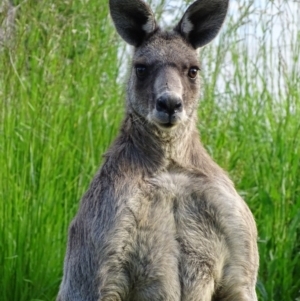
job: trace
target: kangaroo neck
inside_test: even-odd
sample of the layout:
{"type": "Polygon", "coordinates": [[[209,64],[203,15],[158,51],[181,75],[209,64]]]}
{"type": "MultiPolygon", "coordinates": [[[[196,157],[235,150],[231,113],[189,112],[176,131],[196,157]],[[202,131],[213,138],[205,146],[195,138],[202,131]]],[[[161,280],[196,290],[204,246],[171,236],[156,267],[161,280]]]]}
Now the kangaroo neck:
{"type": "Polygon", "coordinates": [[[157,158],[153,161],[160,161],[162,166],[167,166],[171,162],[177,162],[182,165],[183,164],[188,163],[196,139],[200,143],[198,134],[194,122],[190,121],[186,124],[179,125],[175,128],[166,130],[158,128],[157,126],[139,118],[137,118],[133,115],[129,114],[125,121],[125,123],[130,134],[131,140],[135,148],[137,148],[142,155],[157,158]]]}

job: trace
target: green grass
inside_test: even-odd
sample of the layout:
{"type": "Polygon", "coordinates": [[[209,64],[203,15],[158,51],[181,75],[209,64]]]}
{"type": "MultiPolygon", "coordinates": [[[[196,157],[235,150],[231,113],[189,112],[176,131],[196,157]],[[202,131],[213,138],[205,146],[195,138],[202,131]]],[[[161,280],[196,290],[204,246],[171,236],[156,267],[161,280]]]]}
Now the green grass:
{"type": "Polygon", "coordinates": [[[1,226],[0,239],[0,265],[4,273],[0,280],[1,294],[0,300],[53,300],[59,286],[66,243],[66,233],[69,222],[74,215],[81,197],[101,161],[101,155],[117,132],[123,109],[119,87],[115,84],[118,71],[117,52],[111,26],[109,22],[106,2],[90,1],[88,6],[82,1],[42,1],[37,3],[28,2],[23,4],[19,16],[19,23],[15,48],[11,51],[5,48],[0,57],[0,89],[1,93],[0,126],[0,222],[1,226]]]}
{"type": "MultiPolygon", "coordinates": [[[[15,40],[12,49],[4,48],[0,53],[0,239],[1,301],[21,301],[54,300],[61,279],[68,224],[76,212],[80,199],[100,164],[102,155],[116,135],[123,115],[124,90],[117,77],[124,67],[118,60],[118,39],[108,17],[107,1],[99,0],[32,1],[21,1],[15,40]]],[[[290,64],[288,69],[267,38],[269,28],[263,29],[256,54],[251,54],[240,30],[255,13],[252,6],[245,3],[241,11],[241,19],[229,18],[218,41],[201,51],[203,66],[203,96],[199,108],[199,127],[203,143],[217,162],[228,171],[255,216],[259,231],[260,269],[257,290],[260,300],[293,301],[300,298],[300,85],[300,63],[298,57],[300,50],[300,32],[290,43],[290,64]],[[226,69],[229,61],[231,68],[226,69]]],[[[264,18],[256,20],[264,28],[264,18]]],[[[165,5],[163,0],[157,7],[161,9],[165,5]]]]}

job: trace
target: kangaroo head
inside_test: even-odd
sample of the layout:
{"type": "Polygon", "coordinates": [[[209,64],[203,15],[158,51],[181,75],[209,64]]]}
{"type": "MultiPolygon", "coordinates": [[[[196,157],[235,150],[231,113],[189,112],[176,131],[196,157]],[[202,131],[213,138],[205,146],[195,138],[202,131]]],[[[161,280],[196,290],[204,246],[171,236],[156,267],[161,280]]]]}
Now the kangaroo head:
{"type": "Polygon", "coordinates": [[[129,112],[163,129],[175,128],[179,124],[184,124],[194,118],[199,99],[200,83],[198,75],[199,63],[197,49],[209,43],[218,33],[226,16],[229,0],[198,0],[189,6],[182,18],[172,31],[164,31],[159,28],[150,7],[141,0],[110,0],[110,12],[116,28],[121,37],[129,44],[135,47],[133,57],[129,82],[127,88],[127,104],[129,112]]]}

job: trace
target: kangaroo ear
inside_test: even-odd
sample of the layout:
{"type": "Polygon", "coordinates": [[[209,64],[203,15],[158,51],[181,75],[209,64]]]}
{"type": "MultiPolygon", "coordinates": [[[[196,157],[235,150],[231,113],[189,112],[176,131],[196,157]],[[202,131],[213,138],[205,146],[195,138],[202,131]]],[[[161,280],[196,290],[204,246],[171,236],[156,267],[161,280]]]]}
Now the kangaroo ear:
{"type": "Polygon", "coordinates": [[[157,27],[155,19],[153,13],[151,9],[146,3],[141,0],[110,0],[109,3],[110,9],[110,13],[116,28],[119,34],[125,41],[131,45],[136,46],[140,45],[146,37],[154,31],[157,27]]]}
{"type": "Polygon", "coordinates": [[[227,13],[229,0],[198,0],[191,4],[188,8],[181,20],[175,28],[175,31],[179,32],[194,48],[202,47],[210,42],[215,38],[221,27],[223,23],[227,13]]]}

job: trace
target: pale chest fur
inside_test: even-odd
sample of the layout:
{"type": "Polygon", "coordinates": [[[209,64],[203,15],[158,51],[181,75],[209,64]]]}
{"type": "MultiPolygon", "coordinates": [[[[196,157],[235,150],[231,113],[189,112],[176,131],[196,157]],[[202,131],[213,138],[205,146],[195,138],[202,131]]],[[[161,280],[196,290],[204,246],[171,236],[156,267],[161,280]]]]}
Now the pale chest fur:
{"type": "MultiPolygon", "coordinates": [[[[227,243],[230,230],[224,227],[224,213],[234,210],[233,206],[239,207],[238,201],[232,201],[232,197],[225,196],[232,194],[231,188],[224,185],[223,190],[216,191],[213,183],[205,176],[193,176],[180,172],[170,172],[166,171],[144,180],[140,186],[130,190],[132,194],[118,209],[116,218],[117,222],[110,233],[110,238],[106,250],[114,249],[110,258],[105,265],[110,265],[112,261],[117,261],[116,266],[121,264],[123,272],[127,275],[127,281],[131,282],[133,289],[128,292],[131,300],[138,300],[143,299],[145,294],[156,293],[155,286],[162,292],[167,288],[172,287],[172,296],[170,300],[192,300],[191,295],[203,294],[203,285],[207,295],[201,300],[209,300],[221,281],[226,264],[230,264],[229,254],[231,246],[227,243]],[[220,206],[219,202],[223,202],[225,198],[229,201],[220,206]],[[218,195],[223,193],[223,199],[218,195]]],[[[170,291],[165,293],[170,296],[170,291]]]]}

